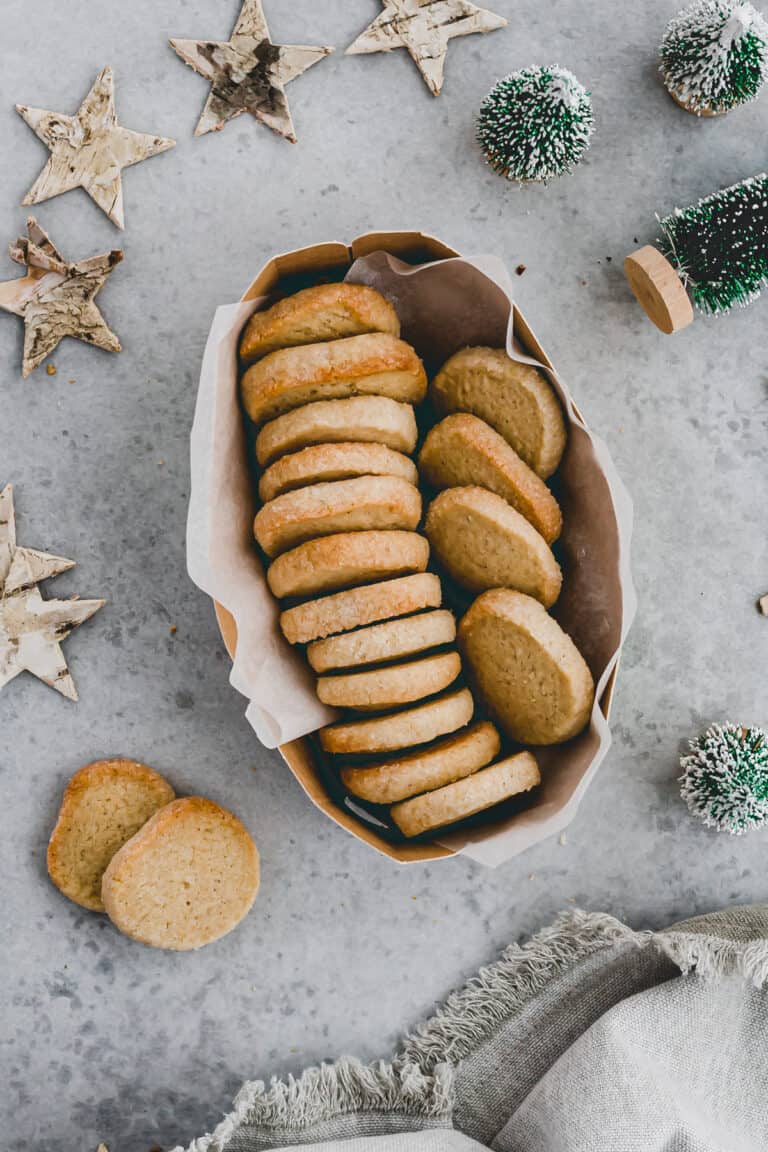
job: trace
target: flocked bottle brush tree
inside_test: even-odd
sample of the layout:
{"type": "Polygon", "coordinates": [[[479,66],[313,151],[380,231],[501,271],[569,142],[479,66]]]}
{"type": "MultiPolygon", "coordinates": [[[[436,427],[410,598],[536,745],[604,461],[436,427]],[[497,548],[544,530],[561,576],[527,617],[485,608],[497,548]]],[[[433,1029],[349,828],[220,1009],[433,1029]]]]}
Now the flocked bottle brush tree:
{"type": "Polygon", "coordinates": [[[677,209],[659,221],[662,234],[658,247],[646,245],[626,258],[624,267],[631,289],[651,320],[665,333],[676,332],[693,321],[695,307],[702,312],[716,315],[751,304],[768,284],[768,174],[762,173],[706,197],[686,209],[677,209]]]}

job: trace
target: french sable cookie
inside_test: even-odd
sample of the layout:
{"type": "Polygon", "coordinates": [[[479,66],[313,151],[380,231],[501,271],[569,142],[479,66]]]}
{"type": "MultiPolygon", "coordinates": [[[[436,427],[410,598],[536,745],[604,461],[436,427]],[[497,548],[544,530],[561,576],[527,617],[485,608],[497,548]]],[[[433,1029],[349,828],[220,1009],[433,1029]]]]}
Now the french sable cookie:
{"type": "Polygon", "coordinates": [[[247,369],[241,383],[243,403],[250,418],[255,424],[262,424],[286,412],[314,401],[346,398],[358,395],[381,395],[401,402],[418,403],[426,395],[426,376],[420,359],[410,345],[389,334],[371,333],[345,339],[284,349],[271,353],[247,369]]]}
{"type": "Polygon", "coordinates": [[[417,465],[408,457],[381,444],[360,442],[345,442],[313,445],[278,460],[263,472],[259,482],[259,497],[264,504],[287,492],[313,484],[344,480],[362,476],[396,476],[414,485],[418,483],[417,465]]]}
{"type": "Polygon", "coordinates": [[[560,568],[549,547],[533,526],[497,494],[481,487],[447,488],[433,500],[427,512],[425,531],[435,556],[457,583],[475,593],[489,588],[510,587],[533,596],[547,607],[551,606],[559,595],[562,579],[560,568]]]}
{"type": "Polygon", "coordinates": [[[246,327],[240,346],[240,355],[245,362],[253,361],[277,349],[343,338],[373,332],[384,332],[399,338],[400,326],[395,309],[383,295],[370,287],[354,284],[336,283],[310,287],[281,300],[266,310],[255,314],[246,327]]]}
{"type": "Polygon", "coordinates": [[[571,639],[538,601],[521,593],[505,589],[495,589],[478,596],[459,625],[459,642],[470,676],[489,710],[509,735],[520,743],[542,745],[561,743],[577,735],[588,723],[594,699],[594,684],[589,668],[571,639]]]}
{"type": "Polygon", "coordinates": [[[82,907],[96,911],[104,911],[101,895],[102,875],[113,856],[146,822],[154,813],[176,797],[172,787],[160,774],[143,764],[129,759],[115,758],[92,763],[78,770],[68,782],[47,850],[47,865],[50,878],[65,896],[82,907]]]}
{"type": "Polygon", "coordinates": [[[267,570],[267,579],[271,590],[277,598],[312,595],[348,588],[386,578],[424,571],[429,558],[429,546],[425,538],[413,532],[399,530],[385,531],[374,530],[335,534],[304,543],[276,558],[267,570]]]}
{"type": "Polygon", "coordinates": [[[417,487],[398,477],[363,476],[358,478],[316,484],[285,493],[266,504],[257,513],[254,523],[254,536],[269,558],[312,539],[337,533],[370,530],[402,529],[409,530],[416,528],[421,517],[421,497],[417,487]]]}
{"type": "Polygon", "coordinates": [[[449,686],[461,672],[461,659],[456,651],[424,657],[414,661],[361,672],[347,673],[319,677],[317,684],[317,693],[320,701],[332,707],[371,711],[396,707],[432,696],[449,686]]]}
{"type": "Polygon", "coordinates": [[[476,347],[460,350],[445,363],[430,385],[430,396],[437,411],[444,414],[460,411],[468,412],[483,419],[502,435],[518,454],[541,478],[546,479],[556,470],[565,447],[566,432],[559,400],[543,374],[531,366],[511,360],[503,349],[476,347]]]}
{"type": "Polygon", "coordinates": [[[259,885],[259,858],[256,845],[245,827],[234,815],[209,800],[196,796],[171,802],[153,816],[113,857],[102,880],[102,897],[107,914],[119,930],[135,940],[154,947],[179,951],[196,949],[227,934],[244,918],[255,900],[259,885]]]}
{"type": "Polygon", "coordinates": [[[389,804],[441,787],[472,774],[491,762],[500,750],[500,740],[498,732],[492,723],[486,721],[475,724],[457,735],[451,736],[427,748],[366,767],[344,767],[340,773],[343,784],[354,795],[375,804],[389,804]]]}
{"type": "Polygon", "coordinates": [[[451,611],[445,610],[434,610],[403,618],[390,620],[312,642],[307,648],[307,657],[312,668],[319,673],[374,664],[414,655],[453,642],[456,635],[455,619],[451,611]]]}
{"type": "Polygon", "coordinates": [[[496,493],[526,518],[549,545],[559,537],[562,526],[562,516],[557,502],[544,482],[521,458],[508,442],[485,421],[468,413],[458,412],[446,417],[430,430],[421,449],[418,462],[420,473],[429,485],[438,490],[457,486],[478,485],[496,493]]]}
{"type": "Polygon", "coordinates": [[[321,729],[319,733],[321,744],[325,751],[335,754],[361,754],[393,751],[427,743],[465,726],[471,720],[474,708],[471,692],[464,688],[399,712],[370,719],[363,719],[334,724],[321,729]]]}
{"type": "Polygon", "coordinates": [[[472,775],[432,791],[394,805],[390,810],[392,817],[404,835],[410,837],[451,824],[480,812],[516,795],[530,790],[540,783],[540,772],[535,758],[529,752],[522,752],[493,764],[472,775]]]}
{"type": "Polygon", "coordinates": [[[290,644],[305,643],[380,621],[403,616],[426,608],[439,607],[442,597],[440,580],[435,574],[423,572],[351,589],[300,604],[282,612],[280,618],[280,627],[290,644]]]}
{"type": "Polygon", "coordinates": [[[372,442],[402,453],[412,453],[417,441],[417,426],[412,405],[396,401],[385,396],[360,396],[341,400],[319,400],[291,411],[267,423],[258,433],[255,446],[258,463],[263,467],[285,454],[294,452],[309,445],[322,445],[349,441],[372,442]]]}

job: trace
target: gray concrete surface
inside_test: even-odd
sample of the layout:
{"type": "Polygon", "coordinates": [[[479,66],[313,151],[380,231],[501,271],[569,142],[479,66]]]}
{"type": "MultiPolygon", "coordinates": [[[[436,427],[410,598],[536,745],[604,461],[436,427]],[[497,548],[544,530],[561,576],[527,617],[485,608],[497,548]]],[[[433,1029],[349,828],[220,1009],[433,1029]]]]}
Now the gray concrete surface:
{"type": "MultiPolygon", "coordinates": [[[[614,913],[638,928],[765,895],[765,833],[735,840],[692,823],[676,792],[677,757],[684,741],[713,719],[765,723],[768,623],[755,612],[754,598],[767,589],[765,460],[768,302],[668,339],[655,332],[628,294],[620,267],[626,252],[655,236],[654,217],[763,167],[768,96],[722,121],[699,122],[672,106],[655,75],[656,45],[676,3],[494,1],[509,29],[451,44],[443,96],[431,98],[406,53],[345,59],[342,49],[378,11],[377,1],[266,3],[275,41],[337,44],[338,51],[289,87],[300,143],[292,147],[249,119],[197,141],[192,134],[207,88],[166,46],[168,36],[228,37],[238,1],[142,0],[96,7],[84,0],[5,0],[0,9],[0,237],[10,242],[22,229],[26,211],[18,205],[47,155],[12,108],[16,101],[73,112],[103,64],[115,66],[119,117],[126,126],[176,137],[178,148],[125,173],[127,230],[122,238],[82,191],[40,206],[38,216],[67,255],[82,256],[123,243],[127,257],[101,296],[102,309],[125,343],[119,358],[68,341],[54,357],[58,375],[20,378],[21,324],[0,315],[0,483],[15,483],[21,542],[77,558],[78,568],[48,586],[48,594],[105,595],[110,605],[66,643],[82,701],[74,706],[26,675],[0,693],[2,799],[2,1147],[31,1151],[89,1152],[103,1138],[114,1152],[138,1152],[186,1141],[214,1125],[243,1078],[284,1073],[347,1051],[367,1058],[390,1053],[400,1033],[503,945],[540,927],[571,902],[614,913]],[[372,227],[428,229],[468,253],[492,251],[526,267],[518,300],[594,426],[606,438],[637,503],[634,566],[641,609],[624,658],[613,720],[615,744],[562,846],[550,841],[492,874],[463,860],[400,869],[350,838],[313,809],[277,756],[258,747],[234,690],[210,605],[185,576],[184,531],[188,486],[187,443],[204,338],[215,304],[235,299],[269,253],[329,238],[349,238],[372,227]],[[77,766],[108,753],[148,760],[184,791],[203,792],[239,812],[259,841],[264,883],[256,908],[238,932],[195,955],[162,954],[134,944],[64,900],[45,878],[45,847],[63,784],[77,766]],[[514,67],[556,61],[571,68],[593,90],[597,128],[589,158],[575,174],[550,187],[519,191],[484,168],[473,140],[473,115],[491,82],[514,67]]],[[[3,256],[0,279],[17,274],[3,256]]]]}

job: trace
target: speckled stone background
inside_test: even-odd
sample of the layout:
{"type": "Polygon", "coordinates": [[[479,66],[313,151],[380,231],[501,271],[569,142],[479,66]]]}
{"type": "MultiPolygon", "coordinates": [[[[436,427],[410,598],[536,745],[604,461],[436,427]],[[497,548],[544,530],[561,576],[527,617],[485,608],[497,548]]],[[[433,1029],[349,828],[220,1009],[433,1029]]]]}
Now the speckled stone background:
{"type": "MultiPolygon", "coordinates": [[[[0,316],[0,483],[14,482],[21,543],[77,558],[78,567],[48,586],[48,594],[105,595],[110,604],[66,643],[81,699],[75,706],[25,675],[0,694],[0,769],[2,773],[2,1146],[32,1152],[90,1152],[102,1138],[113,1152],[140,1152],[185,1142],[215,1125],[243,1078],[285,1073],[345,1052],[368,1058],[391,1053],[400,1033],[505,944],[539,928],[570,902],[614,913],[638,928],[766,895],[766,833],[734,840],[691,821],[676,792],[677,758],[684,741],[711,720],[767,721],[768,622],[755,611],[755,597],[767,590],[766,463],[768,302],[666,339],[651,326],[628,293],[620,266],[627,251],[655,237],[654,217],[764,167],[768,97],[721,120],[699,122],[674,107],[656,78],[656,46],[676,2],[494,0],[510,27],[450,45],[443,96],[433,100],[405,52],[345,59],[342,50],[379,10],[378,0],[265,0],[274,40],[338,45],[338,51],[288,88],[300,142],[294,147],[247,118],[200,140],[192,135],[207,88],[166,46],[168,36],[228,37],[238,0],[143,0],[95,6],[85,0],[4,0],[0,10],[0,235],[9,242],[23,229],[22,197],[46,160],[45,150],[12,109],[16,101],[73,113],[103,64],[114,65],[121,123],[177,138],[178,148],[125,173],[127,229],[122,237],[81,191],[39,207],[39,218],[65,253],[75,258],[122,244],[127,255],[99,299],[126,350],[116,358],[68,341],[54,357],[57,374],[20,378],[21,324],[0,316]],[[233,689],[210,603],[186,577],[184,553],[189,431],[204,340],[215,305],[236,299],[269,253],[368,230],[407,227],[429,230],[467,253],[494,252],[528,269],[519,281],[519,302],[595,428],[608,442],[637,503],[634,566],[641,608],[626,650],[613,718],[615,745],[562,844],[550,841],[492,873],[462,860],[401,869],[357,842],[313,809],[277,756],[258,746],[233,689]],[[264,882],[257,906],[238,932],[195,955],[161,954],[132,943],[63,899],[45,878],[45,846],[65,780],[81,763],[112,753],[142,758],[167,774],[180,792],[202,792],[237,811],[258,839],[264,882]],[[489,85],[514,67],[556,61],[568,66],[593,90],[597,130],[589,158],[575,174],[547,188],[516,189],[484,167],[473,140],[473,116],[489,85]]],[[[0,279],[17,274],[2,256],[0,279]]]]}

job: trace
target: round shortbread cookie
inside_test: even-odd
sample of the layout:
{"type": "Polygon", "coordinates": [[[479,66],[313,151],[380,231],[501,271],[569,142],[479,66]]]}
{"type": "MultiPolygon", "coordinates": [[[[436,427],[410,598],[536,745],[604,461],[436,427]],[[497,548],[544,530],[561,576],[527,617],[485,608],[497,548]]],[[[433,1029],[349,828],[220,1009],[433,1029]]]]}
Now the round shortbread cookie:
{"type": "Polygon", "coordinates": [[[464,688],[399,712],[370,719],[364,719],[334,724],[321,729],[319,733],[321,744],[326,752],[342,755],[388,752],[424,744],[462,728],[471,720],[474,708],[472,696],[468,689],[464,688]]]}
{"type": "Polygon", "coordinates": [[[303,603],[280,613],[280,627],[290,644],[306,643],[383,620],[387,620],[440,605],[442,597],[440,579],[432,573],[419,573],[352,589],[303,603]]]}
{"type": "Polygon", "coordinates": [[[344,785],[355,796],[375,804],[389,804],[441,787],[472,774],[491,762],[500,750],[500,737],[494,725],[487,721],[476,724],[457,735],[449,737],[427,748],[371,766],[342,768],[340,775],[344,785]]]}
{"type": "Polygon", "coordinates": [[[423,657],[410,662],[391,665],[373,670],[319,677],[317,684],[317,693],[320,701],[332,707],[368,711],[376,711],[411,703],[432,696],[446,688],[454,681],[461,671],[461,659],[456,651],[423,657]]]}
{"type": "Polygon", "coordinates": [[[534,597],[548,607],[554,603],[560,593],[562,574],[550,548],[531,524],[498,495],[481,487],[447,488],[435,498],[428,510],[424,528],[434,555],[456,582],[475,593],[491,588],[511,587],[534,597]]]}
{"type": "Polygon", "coordinates": [[[175,798],[174,790],[162,776],[144,764],[129,759],[116,758],[95,762],[83,767],[71,777],[64,792],[56,824],[51,835],[47,852],[47,867],[50,878],[65,896],[82,907],[96,911],[104,911],[101,895],[102,875],[113,856],[157,811],[175,798]]]}
{"type": "Polygon", "coordinates": [[[444,364],[430,386],[430,396],[436,409],[442,414],[460,411],[469,412],[483,419],[502,435],[525,462],[544,480],[556,470],[565,447],[566,431],[559,400],[543,373],[531,366],[511,360],[503,349],[479,347],[460,350],[444,364]]]}
{"type": "Polygon", "coordinates": [[[418,654],[454,641],[456,633],[455,617],[449,610],[435,610],[400,619],[392,619],[311,643],[307,650],[307,657],[312,668],[319,673],[374,664],[418,654]]]}
{"type": "Polygon", "coordinates": [[[259,481],[259,497],[264,504],[287,492],[313,484],[344,480],[362,476],[396,476],[414,485],[418,485],[418,474],[416,466],[410,458],[381,444],[358,442],[344,442],[336,444],[317,444],[283,457],[266,469],[259,481]]]}
{"type": "Polygon", "coordinates": [[[269,308],[252,316],[245,330],[240,347],[241,358],[249,363],[277,349],[349,337],[371,332],[383,332],[399,337],[400,323],[394,308],[381,293],[367,286],[341,283],[319,285],[305,289],[277,302],[269,308]]]}
{"type": "Polygon", "coordinates": [[[519,743],[542,745],[561,743],[577,735],[589,722],[594,696],[594,682],[588,666],[571,639],[536,599],[508,589],[494,589],[479,596],[462,619],[459,628],[459,641],[470,675],[486,705],[507,733],[519,743]]]}
{"type": "Polygon", "coordinates": [[[302,544],[274,560],[267,571],[267,579],[271,590],[276,597],[310,596],[352,587],[386,578],[424,571],[429,558],[429,547],[426,539],[414,532],[393,530],[389,531],[365,531],[335,534],[302,544]]]}
{"type": "Polygon", "coordinates": [[[256,437],[255,448],[258,463],[263,467],[285,454],[294,452],[306,446],[353,441],[376,443],[405,454],[412,453],[417,441],[417,426],[412,405],[400,402],[384,396],[359,396],[341,400],[321,400],[311,403],[280,416],[263,426],[256,437]]]}
{"type": "Polygon", "coordinates": [[[420,452],[418,462],[420,473],[429,485],[438,490],[459,486],[477,485],[495,492],[526,518],[549,545],[559,537],[562,526],[562,517],[559,505],[544,482],[521,458],[508,442],[485,421],[468,413],[459,412],[446,417],[430,430],[420,452]]]}
{"type": "Polygon", "coordinates": [[[389,812],[404,835],[411,837],[458,822],[537,786],[541,779],[537,762],[529,752],[522,752],[498,762],[470,776],[435,790],[394,805],[389,812]]]}
{"type": "Polygon", "coordinates": [[[158,812],[114,856],[103,876],[102,896],[107,914],[120,931],[144,944],[163,949],[190,950],[208,944],[228,933],[244,918],[254,902],[259,886],[259,858],[256,846],[245,826],[230,812],[199,796],[174,801],[158,812]]]}
{"type": "Polygon", "coordinates": [[[245,410],[253,423],[262,424],[288,411],[315,401],[346,398],[358,395],[381,395],[401,402],[416,403],[424,399],[426,392],[426,376],[420,359],[410,345],[389,334],[372,333],[324,343],[312,344],[272,352],[246,370],[241,382],[241,391],[245,410]]]}
{"type": "Polygon", "coordinates": [[[263,506],[255,516],[254,535],[262,550],[271,557],[312,539],[337,533],[394,529],[412,530],[416,528],[421,517],[422,503],[418,488],[399,477],[385,476],[365,476],[356,478],[312,485],[283,494],[263,506]]]}

